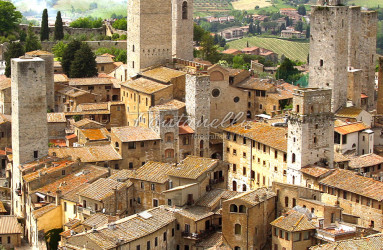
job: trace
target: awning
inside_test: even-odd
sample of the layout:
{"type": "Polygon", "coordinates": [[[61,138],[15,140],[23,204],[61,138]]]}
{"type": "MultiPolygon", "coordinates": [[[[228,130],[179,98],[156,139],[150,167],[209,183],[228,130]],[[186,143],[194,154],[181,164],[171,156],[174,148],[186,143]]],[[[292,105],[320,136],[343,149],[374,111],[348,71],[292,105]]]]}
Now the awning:
{"type": "Polygon", "coordinates": [[[38,193],[35,193],[37,196],[43,199],[47,196],[43,194],[36,192],[38,193]]]}

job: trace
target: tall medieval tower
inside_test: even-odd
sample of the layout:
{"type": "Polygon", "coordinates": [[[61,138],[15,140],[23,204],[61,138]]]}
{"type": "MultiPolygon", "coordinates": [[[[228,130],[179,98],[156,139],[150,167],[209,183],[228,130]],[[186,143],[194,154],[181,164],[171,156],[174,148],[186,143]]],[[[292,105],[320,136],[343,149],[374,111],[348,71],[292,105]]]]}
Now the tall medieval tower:
{"type": "Polygon", "coordinates": [[[12,144],[13,156],[12,179],[12,197],[12,201],[15,215],[23,216],[25,208],[23,205],[26,201],[21,196],[23,190],[21,178],[20,166],[24,164],[35,160],[44,156],[48,155],[48,140],[47,117],[46,85],[45,68],[45,63],[43,59],[39,58],[18,58],[12,60],[11,65],[12,69],[11,82],[12,106],[12,144]]]}
{"type": "Polygon", "coordinates": [[[173,50],[172,54],[174,58],[175,57],[187,60],[193,60],[193,0],[172,0],[172,12],[173,26],[172,30],[173,50]]]}
{"type": "Polygon", "coordinates": [[[331,111],[331,89],[309,89],[296,90],[293,97],[293,109],[289,116],[288,121],[287,158],[288,163],[287,178],[288,183],[298,185],[303,185],[300,170],[303,167],[316,164],[321,165],[326,165],[331,168],[333,166],[334,150],[334,129],[333,114],[331,111]]]}
{"type": "Polygon", "coordinates": [[[127,54],[128,76],[130,77],[135,75],[148,67],[164,63],[172,58],[172,7],[171,0],[158,0],[154,1],[150,0],[128,0],[127,23],[127,28],[128,32],[127,39],[127,54]]]}
{"type": "Polygon", "coordinates": [[[311,27],[309,61],[309,86],[317,88],[332,88],[331,108],[332,112],[335,112],[345,105],[347,101],[347,83],[348,35],[348,25],[347,27],[349,7],[345,6],[341,6],[341,0],[318,1],[319,6],[312,6],[312,11],[310,23],[311,27]]]}
{"type": "Polygon", "coordinates": [[[208,75],[194,75],[186,74],[186,80],[185,91],[186,93],[185,97],[186,111],[189,118],[189,125],[194,131],[194,155],[204,157],[210,157],[209,152],[209,143],[210,127],[208,126],[210,122],[210,79],[208,75]]]}

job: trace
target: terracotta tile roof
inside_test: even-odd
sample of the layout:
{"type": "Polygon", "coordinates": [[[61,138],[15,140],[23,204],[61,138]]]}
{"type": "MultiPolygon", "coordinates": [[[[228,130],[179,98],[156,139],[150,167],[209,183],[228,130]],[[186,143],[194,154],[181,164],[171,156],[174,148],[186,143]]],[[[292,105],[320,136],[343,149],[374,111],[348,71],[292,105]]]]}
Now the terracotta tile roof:
{"type": "Polygon", "coordinates": [[[49,204],[43,207],[36,210],[32,211],[32,214],[35,219],[37,219],[41,217],[47,213],[57,208],[58,207],[56,204],[52,203],[50,204],[49,204]]]}
{"type": "Polygon", "coordinates": [[[169,176],[169,174],[174,168],[172,164],[159,162],[149,161],[148,162],[136,170],[132,172],[131,178],[140,180],[145,181],[157,183],[164,183],[169,180],[168,174],[169,176]]]}
{"type": "Polygon", "coordinates": [[[343,108],[337,112],[336,112],[335,116],[338,117],[355,118],[357,118],[363,110],[361,108],[351,107],[346,107],[344,108],[343,108]]]}
{"type": "MultiPolygon", "coordinates": [[[[99,213],[95,213],[82,222],[82,224],[88,227],[94,228],[98,228],[106,225],[111,218],[115,218],[112,216],[110,216],[105,214],[99,213]]],[[[115,221],[115,219],[112,220],[115,221]]]]}
{"type": "Polygon", "coordinates": [[[101,123],[91,120],[87,118],[80,120],[74,123],[73,126],[78,127],[76,128],[81,128],[91,123],[94,124],[101,126],[104,126],[101,123]]]}
{"type": "Polygon", "coordinates": [[[205,238],[196,244],[197,249],[201,249],[199,248],[206,249],[217,249],[216,247],[220,246],[223,243],[223,239],[222,232],[216,232],[205,238]]]}
{"type": "Polygon", "coordinates": [[[362,93],[361,94],[361,99],[368,98],[368,96],[366,94],[362,93]]]}
{"type": "Polygon", "coordinates": [[[243,48],[242,51],[243,52],[249,52],[259,49],[259,47],[245,47],[247,48],[243,48]]]}
{"type": "Polygon", "coordinates": [[[96,77],[92,77],[90,78],[71,78],[69,81],[69,85],[72,86],[82,86],[99,85],[112,85],[115,80],[116,82],[116,79],[110,78],[96,77]]]}
{"type": "Polygon", "coordinates": [[[19,224],[16,216],[6,215],[0,215],[0,235],[3,234],[20,234],[22,233],[22,229],[20,224],[19,224]]]}
{"type": "Polygon", "coordinates": [[[380,201],[383,201],[383,183],[375,180],[371,178],[365,177],[358,175],[354,172],[349,170],[337,169],[333,173],[321,180],[319,183],[325,185],[339,189],[343,190],[373,199],[380,201]]]}
{"type": "Polygon", "coordinates": [[[36,56],[45,55],[52,55],[53,57],[53,54],[47,51],[37,50],[34,51],[26,52],[26,55],[36,56]]]}
{"type": "Polygon", "coordinates": [[[49,124],[49,122],[52,123],[61,123],[66,122],[66,118],[64,113],[47,113],[47,120],[49,124]]]}
{"type": "Polygon", "coordinates": [[[61,170],[66,168],[69,166],[74,164],[74,162],[73,161],[63,160],[64,161],[54,162],[50,167],[46,168],[43,168],[35,171],[28,174],[26,174],[22,177],[25,182],[27,182],[27,183],[43,177],[44,176],[48,174],[50,174],[61,171],[61,170]]]}
{"type": "Polygon", "coordinates": [[[80,191],[79,194],[80,195],[87,198],[94,200],[101,201],[109,197],[114,195],[114,190],[118,190],[118,191],[127,186],[125,183],[116,181],[112,179],[109,179],[101,178],[96,181],[80,191]]]}
{"type": "Polygon", "coordinates": [[[64,226],[71,228],[78,226],[81,222],[81,220],[77,219],[73,218],[75,219],[70,219],[66,224],[65,222],[64,226]]]}
{"type": "Polygon", "coordinates": [[[180,126],[179,124],[179,133],[180,135],[187,134],[194,134],[194,130],[189,126],[185,124],[181,124],[180,126]]]}
{"type": "Polygon", "coordinates": [[[226,200],[234,197],[238,195],[239,193],[240,192],[226,190],[222,189],[215,189],[213,190],[208,192],[203,196],[196,202],[196,205],[206,207],[212,208],[215,205],[222,199],[222,200],[226,200]]]}
{"type": "Polygon", "coordinates": [[[224,129],[224,131],[233,133],[244,136],[251,139],[266,145],[284,152],[287,152],[287,137],[286,139],[287,129],[279,127],[274,127],[268,124],[255,122],[246,122],[241,124],[237,124],[224,129]]]}
{"type": "Polygon", "coordinates": [[[42,187],[32,192],[33,193],[37,192],[43,194],[53,196],[57,195],[55,190],[60,189],[63,195],[64,195],[85,183],[89,183],[98,179],[104,176],[108,173],[108,169],[101,167],[88,165],[77,171],[53,182],[42,187]]]}
{"type": "Polygon", "coordinates": [[[228,49],[223,51],[222,52],[222,53],[227,54],[241,53],[242,52],[236,49],[228,49]]]}
{"type": "Polygon", "coordinates": [[[121,83],[121,86],[147,94],[152,94],[161,90],[171,87],[171,85],[167,85],[156,82],[148,79],[143,78],[139,78],[135,80],[126,81],[128,82],[121,83]]]}
{"type": "Polygon", "coordinates": [[[264,90],[264,91],[268,90],[273,87],[274,87],[272,79],[267,79],[253,78],[249,78],[236,85],[239,88],[249,89],[256,90],[264,90]]]}
{"type": "Polygon", "coordinates": [[[11,115],[0,114],[0,124],[3,124],[7,122],[11,122],[12,117],[11,116],[11,115]]]}
{"type": "Polygon", "coordinates": [[[194,221],[198,221],[211,216],[214,215],[210,208],[198,206],[192,206],[187,208],[175,209],[174,211],[182,216],[190,219],[194,221]]]}
{"type": "Polygon", "coordinates": [[[170,82],[173,78],[176,78],[181,76],[186,75],[186,73],[181,71],[179,71],[172,69],[164,67],[158,67],[141,73],[141,75],[150,79],[156,80],[161,82],[166,83],[170,82]]]}
{"type": "Polygon", "coordinates": [[[103,114],[110,115],[111,112],[108,110],[93,110],[95,111],[89,110],[91,111],[78,111],[68,112],[64,112],[66,116],[84,115],[99,115],[103,114]]]}
{"type": "Polygon", "coordinates": [[[281,216],[269,224],[271,224],[271,225],[289,232],[296,232],[310,230],[316,229],[314,223],[310,221],[308,217],[306,215],[294,210],[290,210],[290,211],[286,213],[287,214],[281,216]]]}
{"type": "Polygon", "coordinates": [[[69,96],[72,97],[78,97],[87,94],[91,94],[90,92],[73,87],[69,86],[66,87],[57,91],[59,93],[63,95],[69,96]]]}
{"type": "Polygon", "coordinates": [[[60,232],[60,236],[67,238],[71,236],[73,232],[74,233],[76,234],[81,233],[85,231],[85,227],[84,225],[80,225],[78,226],[77,226],[71,229],[69,229],[61,233],[60,232]]]}
{"type": "Polygon", "coordinates": [[[124,181],[124,182],[130,178],[134,175],[134,170],[122,169],[124,170],[120,170],[110,176],[109,179],[112,179],[116,181],[124,181]]]}
{"type": "Polygon", "coordinates": [[[2,90],[6,89],[11,88],[11,78],[6,78],[1,80],[0,78],[0,90],[2,90]]]}
{"type": "Polygon", "coordinates": [[[264,187],[262,188],[258,188],[258,189],[242,193],[234,197],[227,200],[227,202],[238,200],[240,200],[254,206],[264,201],[276,196],[277,195],[273,192],[264,187]]]}
{"type": "Polygon", "coordinates": [[[72,202],[79,203],[79,196],[78,196],[80,191],[86,188],[90,185],[89,183],[85,183],[81,185],[68,192],[64,195],[62,197],[63,200],[71,201],[72,202]]]}
{"type": "Polygon", "coordinates": [[[174,99],[164,104],[158,105],[154,105],[156,106],[151,107],[151,110],[178,110],[183,108],[187,105],[185,103],[174,99]]]}
{"type": "Polygon", "coordinates": [[[334,162],[343,162],[351,160],[345,156],[344,155],[340,153],[334,152],[334,162]]]}
{"type": "Polygon", "coordinates": [[[66,147],[66,141],[63,139],[49,139],[49,144],[51,144],[55,147],[66,147]]]}
{"type": "Polygon", "coordinates": [[[115,58],[115,56],[111,54],[107,53],[105,53],[100,56],[107,56],[113,58],[115,58]]]}
{"type": "Polygon", "coordinates": [[[71,139],[77,138],[77,135],[76,134],[73,134],[66,136],[66,139],[70,140],[71,139]]]}
{"type": "Polygon", "coordinates": [[[293,98],[293,94],[295,89],[298,89],[298,87],[288,83],[282,83],[284,84],[277,85],[277,90],[276,92],[268,93],[268,97],[278,100],[291,99],[293,98]]]}
{"type": "Polygon", "coordinates": [[[108,140],[109,133],[106,128],[103,128],[99,129],[81,129],[81,131],[85,137],[91,141],[97,141],[104,140],[108,140]]]}
{"type": "Polygon", "coordinates": [[[110,145],[105,145],[101,146],[90,146],[86,147],[68,148],[49,148],[49,155],[55,153],[57,157],[63,158],[70,157],[75,160],[79,158],[81,162],[90,163],[107,161],[120,160],[122,159],[120,154],[110,145]]]}
{"type": "Polygon", "coordinates": [[[195,156],[189,156],[183,160],[174,168],[172,170],[169,174],[169,175],[182,178],[191,179],[196,179],[200,177],[203,173],[205,173],[218,165],[219,160],[215,159],[199,157],[195,156]]]}
{"type": "Polygon", "coordinates": [[[89,231],[86,233],[78,234],[67,239],[66,244],[76,245],[78,247],[82,248],[83,246],[82,242],[89,240],[103,249],[108,249],[115,248],[117,245],[118,239],[123,241],[125,244],[144,237],[153,233],[170,224],[175,221],[175,217],[173,213],[161,207],[158,207],[153,209],[147,210],[142,213],[136,214],[119,220],[114,223],[116,229],[111,229],[106,226],[101,227],[94,231],[89,231]]]}
{"type": "Polygon", "coordinates": [[[124,127],[112,127],[111,129],[111,133],[115,135],[117,138],[123,142],[146,141],[151,140],[159,140],[161,139],[160,135],[155,132],[151,129],[150,128],[140,127],[126,126],[124,127]]]}
{"type": "Polygon", "coordinates": [[[317,166],[312,166],[310,167],[306,167],[301,169],[300,171],[305,174],[308,175],[312,176],[316,178],[317,178],[331,171],[331,169],[329,169],[317,166]]]}
{"type": "Polygon", "coordinates": [[[95,58],[97,64],[107,64],[114,63],[114,61],[112,57],[108,56],[103,56],[103,55],[101,56],[96,56],[96,60],[95,58]]]}
{"type": "Polygon", "coordinates": [[[83,111],[100,110],[108,110],[108,103],[104,102],[105,103],[83,103],[78,105],[77,110],[78,111],[83,111]]]}
{"type": "Polygon", "coordinates": [[[356,238],[352,239],[342,240],[330,243],[314,246],[310,247],[311,250],[339,250],[360,249],[379,250],[383,249],[383,236],[382,232],[377,234],[371,235],[366,237],[356,238]]]}
{"type": "Polygon", "coordinates": [[[370,128],[370,127],[361,122],[357,123],[354,123],[341,126],[337,127],[334,128],[335,132],[336,132],[343,135],[352,133],[365,130],[366,129],[370,128]]]}
{"type": "Polygon", "coordinates": [[[7,212],[4,206],[2,201],[0,201],[0,213],[6,213],[7,212]]]}
{"type": "Polygon", "coordinates": [[[378,165],[383,163],[383,157],[372,153],[373,154],[368,154],[350,158],[349,167],[354,169],[359,168],[373,166],[378,165]]]}
{"type": "Polygon", "coordinates": [[[69,81],[68,77],[64,74],[54,74],[54,82],[67,82],[69,81]]]}

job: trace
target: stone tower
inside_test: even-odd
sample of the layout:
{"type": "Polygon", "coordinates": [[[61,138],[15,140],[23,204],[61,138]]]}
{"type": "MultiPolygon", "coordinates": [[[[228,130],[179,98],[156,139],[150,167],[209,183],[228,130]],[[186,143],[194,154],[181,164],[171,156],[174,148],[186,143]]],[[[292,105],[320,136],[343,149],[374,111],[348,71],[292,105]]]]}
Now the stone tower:
{"type": "Polygon", "coordinates": [[[52,53],[38,50],[36,51],[27,52],[26,55],[28,57],[39,57],[45,60],[45,75],[46,89],[47,109],[51,111],[53,111],[55,106],[54,89],[54,56],[52,53]]]}
{"type": "Polygon", "coordinates": [[[348,37],[348,29],[347,25],[348,19],[348,12],[349,8],[346,6],[336,6],[342,2],[334,0],[335,1],[318,1],[319,4],[327,4],[324,6],[312,6],[312,11],[310,23],[311,27],[310,45],[309,82],[309,87],[322,88],[332,88],[331,108],[332,112],[335,112],[347,103],[347,81],[348,37]]]}
{"type": "Polygon", "coordinates": [[[379,57],[379,64],[378,81],[378,92],[377,109],[377,114],[379,115],[383,115],[383,57],[379,57]]]}
{"type": "Polygon", "coordinates": [[[193,60],[193,13],[193,0],[172,0],[172,18],[173,22],[172,35],[173,49],[172,53],[173,57],[179,58],[187,60],[193,60]]]}
{"type": "Polygon", "coordinates": [[[21,187],[21,174],[19,168],[20,165],[33,161],[44,156],[48,155],[48,142],[47,119],[45,64],[44,60],[40,58],[18,58],[11,61],[12,72],[11,79],[12,109],[12,138],[13,160],[12,179],[13,201],[14,215],[23,216],[23,202],[20,195],[23,187],[21,187]]]}
{"type": "Polygon", "coordinates": [[[135,75],[144,69],[151,66],[164,63],[172,58],[172,5],[170,0],[131,0],[128,1],[127,20],[127,30],[129,31],[127,35],[127,54],[128,76],[130,77],[135,75]]]}
{"type": "Polygon", "coordinates": [[[209,141],[210,129],[208,125],[210,121],[210,80],[208,75],[194,75],[186,74],[186,81],[185,90],[186,94],[185,97],[186,111],[189,118],[189,125],[194,131],[194,139],[195,155],[203,157],[210,157],[209,152],[209,141]]]}
{"type": "Polygon", "coordinates": [[[331,89],[299,89],[294,92],[293,103],[293,109],[288,118],[287,158],[288,163],[287,180],[289,184],[304,185],[301,178],[300,169],[303,167],[316,164],[326,166],[332,169],[334,154],[334,129],[333,114],[331,111],[331,89]]]}

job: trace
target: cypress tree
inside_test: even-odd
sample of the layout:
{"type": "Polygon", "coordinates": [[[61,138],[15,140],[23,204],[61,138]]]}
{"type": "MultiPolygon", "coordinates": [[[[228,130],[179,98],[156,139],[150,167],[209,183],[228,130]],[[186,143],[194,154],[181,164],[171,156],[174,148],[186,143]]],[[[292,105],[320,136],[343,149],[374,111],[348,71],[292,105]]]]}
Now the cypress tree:
{"type": "Polygon", "coordinates": [[[25,45],[25,51],[28,52],[38,50],[42,48],[41,45],[40,41],[39,41],[37,36],[35,34],[32,29],[32,25],[30,24],[28,28],[28,30],[25,45]]]}
{"type": "Polygon", "coordinates": [[[56,40],[62,40],[64,38],[63,25],[62,19],[61,16],[61,12],[59,11],[58,10],[55,23],[54,38],[56,40]]]}
{"type": "Polygon", "coordinates": [[[13,58],[17,58],[24,55],[25,53],[25,51],[23,45],[19,42],[14,42],[10,43],[4,55],[6,63],[5,74],[8,77],[12,76],[11,75],[11,59],[13,58]]]}
{"type": "Polygon", "coordinates": [[[75,54],[74,59],[70,67],[70,74],[69,74],[71,78],[77,78],[90,77],[97,76],[98,72],[95,58],[96,58],[95,54],[92,51],[88,44],[84,43],[83,43],[80,48],[75,54]]]}
{"type": "Polygon", "coordinates": [[[71,63],[74,59],[76,51],[80,49],[81,45],[81,42],[76,40],[75,40],[71,42],[70,42],[65,49],[62,58],[62,66],[64,73],[68,75],[69,77],[71,63]]]}
{"type": "Polygon", "coordinates": [[[42,17],[41,27],[40,36],[40,41],[49,40],[49,35],[48,18],[48,13],[47,9],[44,9],[42,17]]]}

